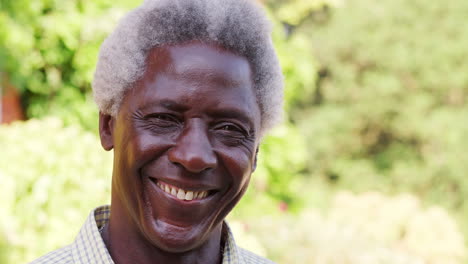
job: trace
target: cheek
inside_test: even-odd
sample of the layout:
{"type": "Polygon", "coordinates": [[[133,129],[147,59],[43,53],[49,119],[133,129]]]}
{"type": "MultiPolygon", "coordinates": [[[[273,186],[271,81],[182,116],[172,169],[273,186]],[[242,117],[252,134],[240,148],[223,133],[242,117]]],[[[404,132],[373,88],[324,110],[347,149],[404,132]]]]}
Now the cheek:
{"type": "Polygon", "coordinates": [[[172,140],[169,136],[157,136],[152,133],[145,131],[137,131],[131,135],[131,139],[127,142],[129,142],[123,152],[126,156],[123,162],[127,163],[131,170],[138,173],[141,168],[152,161],[156,160],[162,155],[173,145],[172,140]]]}
{"type": "Polygon", "coordinates": [[[245,151],[238,149],[234,151],[229,149],[222,154],[221,153],[222,161],[227,170],[233,184],[235,188],[240,190],[246,188],[250,179],[250,176],[252,172],[253,164],[253,158],[245,151]]]}
{"type": "Polygon", "coordinates": [[[240,158],[239,156],[235,157],[231,156],[225,156],[223,161],[226,167],[228,176],[226,180],[230,181],[229,188],[228,192],[226,194],[227,204],[223,211],[220,215],[224,217],[232,210],[241,199],[245,193],[248,187],[251,175],[252,169],[252,163],[248,156],[244,155],[240,158]]]}
{"type": "Polygon", "coordinates": [[[137,127],[132,129],[118,131],[116,135],[119,140],[114,149],[114,170],[113,185],[116,193],[119,193],[120,198],[133,207],[144,202],[143,189],[142,168],[147,164],[161,156],[171,145],[171,140],[163,137],[158,137],[146,131],[139,131],[137,127]]]}

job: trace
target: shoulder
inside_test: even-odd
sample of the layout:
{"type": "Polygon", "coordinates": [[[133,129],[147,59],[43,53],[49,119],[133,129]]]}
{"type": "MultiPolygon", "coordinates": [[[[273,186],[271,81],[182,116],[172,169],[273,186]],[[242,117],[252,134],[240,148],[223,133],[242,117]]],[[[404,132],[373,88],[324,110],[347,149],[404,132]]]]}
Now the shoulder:
{"type": "Polygon", "coordinates": [[[51,252],[29,263],[30,264],[72,264],[73,262],[71,246],[69,245],[51,252]]]}
{"type": "Polygon", "coordinates": [[[265,258],[259,256],[245,249],[239,247],[239,255],[243,262],[240,263],[251,264],[275,264],[275,263],[265,258]]]}

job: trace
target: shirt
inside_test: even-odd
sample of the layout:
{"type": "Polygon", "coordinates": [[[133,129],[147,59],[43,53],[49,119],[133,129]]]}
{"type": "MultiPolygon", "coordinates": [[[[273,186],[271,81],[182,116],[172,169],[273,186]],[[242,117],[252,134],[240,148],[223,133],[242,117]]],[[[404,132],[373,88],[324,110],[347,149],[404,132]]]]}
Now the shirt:
{"type": "MultiPolygon", "coordinates": [[[[114,263],[104,243],[99,230],[109,221],[110,213],[110,206],[106,205],[97,208],[91,212],[80,230],[78,235],[72,244],[51,252],[30,263],[32,264],[110,264],[114,263]]],[[[225,224],[226,232],[226,237],[223,254],[222,264],[273,264],[273,262],[258,256],[251,252],[241,248],[236,245],[233,235],[227,224],[225,224]]]]}

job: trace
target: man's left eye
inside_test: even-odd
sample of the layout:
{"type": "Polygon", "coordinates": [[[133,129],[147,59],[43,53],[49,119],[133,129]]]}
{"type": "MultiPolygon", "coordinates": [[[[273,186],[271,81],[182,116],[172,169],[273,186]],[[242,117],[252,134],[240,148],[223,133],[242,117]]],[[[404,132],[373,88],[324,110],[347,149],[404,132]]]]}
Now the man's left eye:
{"type": "Polygon", "coordinates": [[[233,124],[229,123],[224,123],[222,124],[218,124],[220,125],[216,127],[216,130],[226,132],[239,134],[246,135],[245,129],[244,129],[238,125],[233,124]]]}
{"type": "Polygon", "coordinates": [[[238,131],[240,130],[236,127],[232,125],[224,125],[219,129],[229,131],[238,131]]]}

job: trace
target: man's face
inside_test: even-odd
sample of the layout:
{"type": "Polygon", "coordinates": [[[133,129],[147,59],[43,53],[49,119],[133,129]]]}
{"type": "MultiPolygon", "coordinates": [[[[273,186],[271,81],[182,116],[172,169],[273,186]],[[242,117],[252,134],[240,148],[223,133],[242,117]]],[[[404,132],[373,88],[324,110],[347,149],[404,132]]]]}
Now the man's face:
{"type": "Polygon", "coordinates": [[[212,45],[196,43],[183,44],[152,49],[148,59],[148,66],[142,79],[125,96],[117,117],[112,120],[112,145],[114,149],[114,159],[112,212],[124,216],[119,221],[127,221],[128,232],[136,232],[153,245],[170,252],[184,252],[198,247],[219,231],[223,220],[243,195],[255,166],[256,150],[259,142],[260,112],[254,93],[250,66],[245,58],[212,45]]]}

